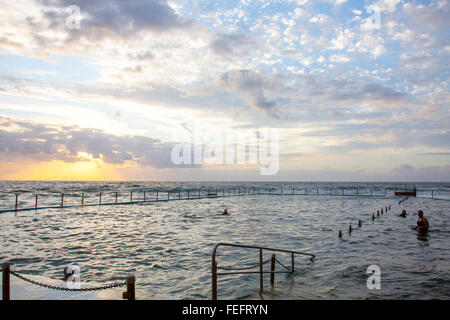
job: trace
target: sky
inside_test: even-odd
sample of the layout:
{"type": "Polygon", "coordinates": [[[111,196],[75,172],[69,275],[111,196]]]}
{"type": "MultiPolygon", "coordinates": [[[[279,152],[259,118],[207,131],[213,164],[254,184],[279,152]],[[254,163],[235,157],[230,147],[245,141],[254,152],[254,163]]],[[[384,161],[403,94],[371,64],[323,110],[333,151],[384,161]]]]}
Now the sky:
{"type": "Polygon", "coordinates": [[[26,0],[0,1],[0,180],[70,180],[325,181],[450,181],[449,61],[450,51],[449,1],[351,0],[220,1],[141,0],[26,0]],[[250,162],[250,150],[258,150],[267,145],[275,169],[269,174],[262,174],[263,158],[250,162]],[[177,164],[173,157],[188,155],[188,149],[176,154],[177,145],[201,149],[202,162],[177,164]],[[219,148],[244,145],[244,160],[212,161],[220,158],[219,148]],[[263,140],[275,133],[276,139],[263,140]]]}

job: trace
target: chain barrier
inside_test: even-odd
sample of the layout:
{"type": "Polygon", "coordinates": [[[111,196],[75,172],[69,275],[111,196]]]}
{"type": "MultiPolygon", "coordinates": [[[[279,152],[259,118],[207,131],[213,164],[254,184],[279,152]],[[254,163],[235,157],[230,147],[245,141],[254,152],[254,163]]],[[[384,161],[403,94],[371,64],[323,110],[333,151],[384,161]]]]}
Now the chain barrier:
{"type": "Polygon", "coordinates": [[[276,262],[287,270],[289,271],[292,270],[288,267],[287,267],[283,264],[276,258],[275,259],[276,262]]]}
{"type": "MultiPolygon", "coordinates": [[[[246,270],[258,267],[260,265],[258,262],[257,264],[245,267],[238,268],[234,267],[221,267],[217,266],[217,269],[227,270],[231,271],[235,271],[246,270]]],[[[271,261],[271,259],[268,259],[262,263],[263,265],[271,261]]]]}
{"type": "Polygon", "coordinates": [[[28,278],[13,271],[10,271],[10,273],[18,278],[34,285],[50,289],[64,291],[74,291],[81,292],[92,291],[96,291],[108,289],[118,287],[124,286],[127,282],[126,281],[122,283],[116,283],[108,285],[98,287],[82,288],[71,288],[55,286],[36,281],[28,278]]]}

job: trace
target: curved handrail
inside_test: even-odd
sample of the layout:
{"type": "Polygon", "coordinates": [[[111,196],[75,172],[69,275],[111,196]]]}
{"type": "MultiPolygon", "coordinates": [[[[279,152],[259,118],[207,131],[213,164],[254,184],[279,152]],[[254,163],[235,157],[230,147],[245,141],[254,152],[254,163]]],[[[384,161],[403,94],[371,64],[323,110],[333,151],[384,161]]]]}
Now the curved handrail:
{"type": "Polygon", "coordinates": [[[280,249],[273,248],[260,246],[251,245],[247,245],[232,243],[218,242],[214,247],[212,253],[213,260],[215,261],[216,252],[218,247],[221,246],[225,246],[238,247],[247,248],[260,249],[270,251],[282,252],[291,253],[302,255],[307,255],[312,257],[309,259],[314,259],[316,255],[309,253],[301,252],[292,250],[280,249]]]}
{"type": "Polygon", "coordinates": [[[274,273],[294,273],[294,254],[310,256],[310,261],[314,261],[315,255],[310,253],[302,252],[293,250],[281,249],[252,245],[246,245],[242,244],[232,243],[218,242],[214,247],[212,251],[212,262],[211,266],[212,282],[212,299],[217,301],[217,276],[220,275],[241,274],[254,273],[260,273],[260,290],[263,291],[263,273],[271,273],[271,280],[272,286],[274,281],[274,273]],[[259,271],[234,272],[224,273],[217,273],[218,265],[217,267],[216,256],[217,251],[220,246],[236,247],[252,249],[259,249],[259,271]],[[263,271],[263,254],[263,250],[270,251],[289,253],[291,254],[292,264],[290,269],[282,264],[276,259],[274,253],[272,256],[272,260],[271,271],[267,272],[263,271]],[[275,271],[275,262],[277,262],[287,269],[287,271],[275,271]]]}

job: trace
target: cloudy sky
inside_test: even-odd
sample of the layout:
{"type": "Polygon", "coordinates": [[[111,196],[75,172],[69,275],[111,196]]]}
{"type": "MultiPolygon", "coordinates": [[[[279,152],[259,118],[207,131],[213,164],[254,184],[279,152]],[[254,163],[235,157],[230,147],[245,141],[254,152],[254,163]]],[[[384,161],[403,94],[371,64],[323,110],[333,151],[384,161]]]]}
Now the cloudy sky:
{"type": "Polygon", "coordinates": [[[0,0],[0,179],[121,180],[250,180],[363,181],[450,181],[450,124],[449,109],[450,5],[448,0],[432,1],[370,0],[363,1],[329,0],[245,0],[223,1],[169,0],[126,1],[116,0],[0,0]],[[223,134],[245,137],[258,132],[279,131],[279,171],[273,176],[261,176],[259,164],[209,164],[177,166],[170,157],[175,145],[199,130],[206,138],[223,134]]]}

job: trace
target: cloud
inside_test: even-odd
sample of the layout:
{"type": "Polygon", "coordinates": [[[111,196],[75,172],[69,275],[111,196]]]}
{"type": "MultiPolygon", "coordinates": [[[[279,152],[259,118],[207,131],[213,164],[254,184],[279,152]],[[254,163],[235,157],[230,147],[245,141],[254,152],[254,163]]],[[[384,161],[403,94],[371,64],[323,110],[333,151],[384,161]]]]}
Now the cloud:
{"type": "Polygon", "coordinates": [[[218,83],[221,86],[226,90],[230,92],[235,92],[243,94],[247,99],[252,107],[258,110],[261,110],[270,116],[277,118],[277,103],[275,99],[266,98],[265,91],[275,89],[275,84],[273,80],[268,78],[264,72],[257,72],[250,70],[235,70],[233,71],[227,72],[219,76],[218,83]]]}
{"type": "Polygon", "coordinates": [[[122,165],[128,162],[133,162],[142,166],[149,166],[157,168],[168,168],[175,167],[170,158],[173,143],[167,143],[160,140],[142,136],[120,136],[107,133],[101,130],[85,128],[74,126],[59,126],[14,120],[0,116],[0,153],[3,159],[14,161],[18,158],[31,159],[37,161],[61,160],[67,162],[82,161],[83,157],[79,153],[90,155],[94,159],[110,164],[122,165]]]}

